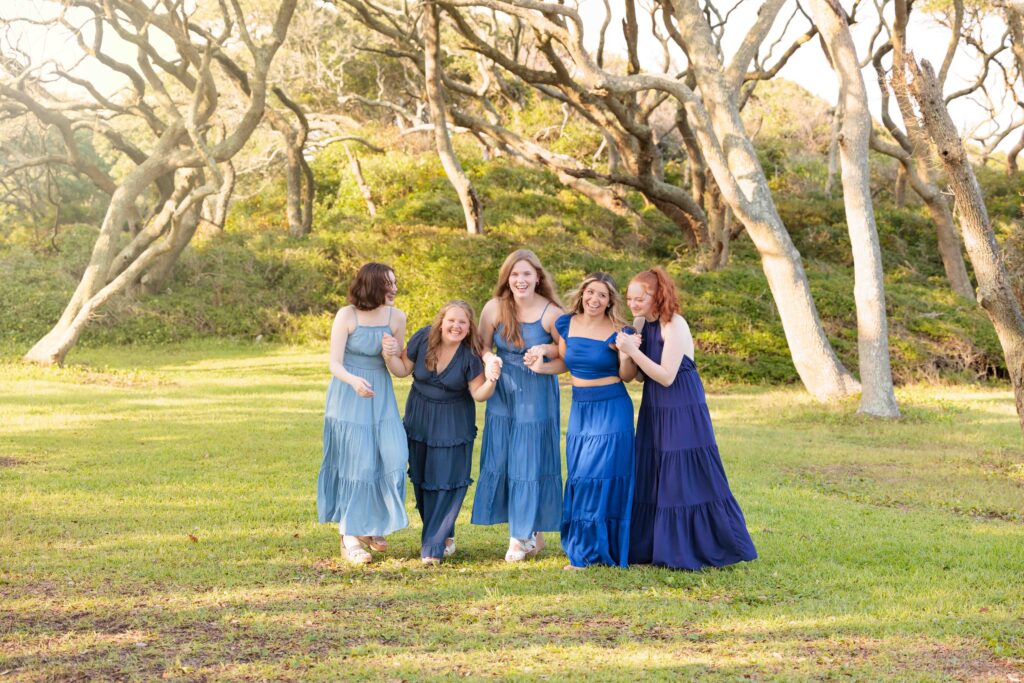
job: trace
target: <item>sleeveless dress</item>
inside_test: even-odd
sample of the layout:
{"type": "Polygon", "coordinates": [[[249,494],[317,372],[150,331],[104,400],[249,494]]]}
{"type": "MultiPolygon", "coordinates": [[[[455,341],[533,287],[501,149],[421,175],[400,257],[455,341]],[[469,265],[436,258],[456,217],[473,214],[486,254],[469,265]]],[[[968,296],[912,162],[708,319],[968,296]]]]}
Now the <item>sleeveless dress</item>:
{"type": "MultiPolygon", "coordinates": [[[[561,529],[562,547],[573,566],[582,567],[597,564],[626,567],[629,558],[630,521],[634,482],[634,446],[633,405],[623,382],[610,385],[572,388],[572,402],[566,439],[567,480],[565,489],[561,529]]],[[[556,328],[565,341],[565,363],[573,377],[589,379],[618,375],[618,353],[608,346],[614,341],[614,334],[604,341],[568,335],[572,315],[563,315],[556,322],[556,328]]]]}
{"type": "MultiPolygon", "coordinates": [[[[731,493],[716,442],[701,380],[693,360],[685,355],[674,381],[668,388],[650,379],[645,380],[637,427],[636,454],[636,491],[633,505],[630,556],[630,562],[694,570],[707,566],[719,567],[755,559],[757,554],[748,532],[742,511],[731,493]]],[[[655,321],[644,326],[640,351],[656,363],[660,363],[664,346],[660,322],[655,321]]]]}
{"type": "Polygon", "coordinates": [[[476,434],[475,403],[469,391],[469,382],[483,372],[483,363],[474,351],[464,344],[460,345],[448,365],[439,373],[426,368],[426,357],[431,326],[425,326],[415,333],[408,342],[407,355],[414,363],[412,387],[408,396],[404,419],[409,451],[409,473],[423,527],[421,535],[421,557],[442,558],[445,548],[445,539],[455,535],[455,523],[470,483],[473,445],[476,434]]]}
{"type": "Polygon", "coordinates": [[[538,321],[520,324],[524,347],[513,347],[502,335],[503,326],[499,324],[494,334],[494,343],[503,362],[502,374],[486,408],[479,477],[475,493],[471,522],[481,526],[508,522],[510,537],[527,540],[535,531],[558,531],[560,525],[562,494],[559,391],[557,377],[534,373],[523,364],[524,351],[535,345],[551,343],[552,337],[542,327],[543,313],[538,321]]]}
{"type": "Polygon", "coordinates": [[[332,376],[327,392],[323,441],[323,459],[318,480],[317,504],[319,522],[338,522],[340,534],[384,536],[409,525],[405,505],[405,477],[408,455],[406,436],[399,413],[390,375],[381,354],[382,336],[391,331],[389,325],[358,325],[346,341],[343,365],[348,372],[365,379],[371,384],[375,395],[368,398],[359,397],[350,386],[332,376]]]}

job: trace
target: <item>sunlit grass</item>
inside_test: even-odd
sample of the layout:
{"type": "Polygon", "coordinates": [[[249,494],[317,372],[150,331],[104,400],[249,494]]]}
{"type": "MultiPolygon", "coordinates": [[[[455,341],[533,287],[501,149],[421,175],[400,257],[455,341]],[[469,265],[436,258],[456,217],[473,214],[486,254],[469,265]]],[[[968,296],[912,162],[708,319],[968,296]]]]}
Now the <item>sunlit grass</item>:
{"type": "MultiPolygon", "coordinates": [[[[1024,661],[1024,480],[1024,455],[1009,390],[976,386],[908,387],[898,391],[904,418],[890,423],[857,416],[855,401],[821,406],[799,390],[715,386],[709,397],[726,468],[762,558],[744,566],[694,573],[644,567],[565,573],[555,538],[540,559],[517,566],[503,563],[506,529],[468,525],[470,495],[458,527],[459,554],[440,568],[424,569],[418,560],[418,522],[408,495],[413,528],[394,534],[389,553],[370,567],[353,568],[338,560],[336,529],[315,522],[315,493],[326,370],[323,350],[200,343],[178,347],[98,348],[77,351],[75,366],[61,370],[0,365],[0,673],[9,679],[96,678],[441,680],[458,678],[565,679],[791,679],[1014,680],[1024,661]]],[[[403,404],[409,383],[398,381],[395,387],[403,404]]]]}

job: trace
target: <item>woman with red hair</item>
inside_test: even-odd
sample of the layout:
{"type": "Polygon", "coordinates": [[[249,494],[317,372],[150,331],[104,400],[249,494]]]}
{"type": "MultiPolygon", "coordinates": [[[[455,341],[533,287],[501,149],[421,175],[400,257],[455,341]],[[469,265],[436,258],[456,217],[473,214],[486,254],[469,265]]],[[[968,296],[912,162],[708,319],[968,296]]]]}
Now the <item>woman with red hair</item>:
{"type": "Polygon", "coordinates": [[[643,328],[633,335],[619,333],[615,345],[636,363],[645,380],[636,431],[636,478],[631,519],[629,564],[651,564],[694,570],[709,566],[724,566],[758,557],[740,508],[730,490],[718,450],[702,384],[694,360],[694,343],[687,324],[681,315],[675,285],[664,269],[657,268],[637,273],[627,288],[627,304],[643,328]]]}

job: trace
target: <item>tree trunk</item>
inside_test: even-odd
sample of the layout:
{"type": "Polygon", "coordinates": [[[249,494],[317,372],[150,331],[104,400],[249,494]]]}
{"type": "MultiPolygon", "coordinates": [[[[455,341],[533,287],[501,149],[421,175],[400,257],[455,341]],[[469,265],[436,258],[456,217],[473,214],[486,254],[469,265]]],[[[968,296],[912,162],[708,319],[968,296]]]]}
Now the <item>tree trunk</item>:
{"type": "Polygon", "coordinates": [[[463,170],[452,145],[447,126],[443,91],[441,85],[440,44],[438,10],[436,4],[430,2],[425,5],[423,19],[425,89],[432,121],[436,148],[447,176],[458,195],[464,212],[467,231],[471,234],[483,234],[482,204],[478,194],[463,170]]]}
{"type": "Polygon", "coordinates": [[[286,212],[290,236],[296,238],[304,236],[303,209],[302,203],[303,199],[303,178],[301,166],[301,149],[297,148],[291,135],[286,135],[286,166],[285,170],[286,182],[286,212]]]}
{"type": "MultiPolygon", "coordinates": [[[[704,156],[722,192],[723,198],[746,229],[761,256],[762,266],[779,313],[796,370],[810,393],[821,401],[841,397],[858,392],[859,384],[837,358],[823,329],[800,257],[775,207],[767,181],[752,144],[744,129],[738,108],[726,84],[722,66],[706,20],[696,0],[671,0],[679,30],[687,45],[690,58],[712,130],[704,130],[702,126],[695,126],[704,156]]],[[[687,102],[687,114],[691,124],[702,115],[695,103],[687,102]]]]}
{"type": "Polygon", "coordinates": [[[894,184],[894,202],[897,208],[905,208],[906,202],[907,172],[902,164],[897,164],[897,172],[894,184]]]}
{"type": "Polygon", "coordinates": [[[362,172],[360,163],[358,159],[351,151],[347,145],[342,145],[349,160],[351,170],[362,195],[370,217],[375,218],[377,212],[371,189],[366,182],[362,172]]]}
{"type": "Polygon", "coordinates": [[[843,124],[843,109],[842,96],[833,111],[828,158],[827,175],[824,191],[828,197],[832,197],[834,181],[835,177],[839,171],[839,141],[843,124]]]}
{"type": "Polygon", "coordinates": [[[208,214],[204,219],[220,230],[224,229],[228,207],[236,182],[236,169],[230,160],[222,165],[223,184],[220,191],[204,205],[204,209],[208,214]]]}
{"type": "Polygon", "coordinates": [[[978,301],[991,320],[1001,344],[1012,384],[1020,426],[1024,434],[1024,316],[1013,290],[984,202],[982,193],[955,126],[945,105],[940,87],[930,64],[923,60],[919,66],[911,56],[907,61],[907,69],[914,78],[907,86],[910,95],[916,100],[926,130],[937,152],[948,177],[961,223],[968,255],[978,281],[978,301]]]}
{"type": "Polygon", "coordinates": [[[872,203],[868,162],[869,138],[872,123],[867,107],[867,95],[845,13],[835,0],[811,0],[810,9],[816,25],[831,57],[831,63],[839,81],[842,121],[838,143],[844,201],[854,262],[855,282],[854,292],[857,313],[859,366],[862,391],[859,412],[880,417],[899,417],[899,412],[894,395],[889,351],[882,262],[872,203]]]}

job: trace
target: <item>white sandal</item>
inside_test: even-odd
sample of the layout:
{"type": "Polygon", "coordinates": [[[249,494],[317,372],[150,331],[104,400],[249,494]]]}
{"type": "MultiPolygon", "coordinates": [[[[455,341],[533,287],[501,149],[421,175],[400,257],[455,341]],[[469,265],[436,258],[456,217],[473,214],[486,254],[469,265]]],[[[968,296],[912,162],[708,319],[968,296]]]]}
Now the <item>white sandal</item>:
{"type": "Polygon", "coordinates": [[[341,543],[341,551],[343,559],[354,564],[367,564],[372,561],[372,557],[368,551],[364,548],[358,537],[348,536],[342,536],[341,543]],[[354,545],[350,545],[346,543],[346,538],[351,539],[354,545]]]}
{"type": "Polygon", "coordinates": [[[530,543],[532,547],[527,551],[526,556],[532,558],[538,555],[546,545],[544,539],[542,532],[536,532],[531,536],[530,543]]]}
{"type": "Polygon", "coordinates": [[[510,542],[508,550],[505,556],[505,562],[517,562],[522,561],[535,549],[535,545],[532,540],[522,541],[520,539],[510,538],[510,542]]]}

